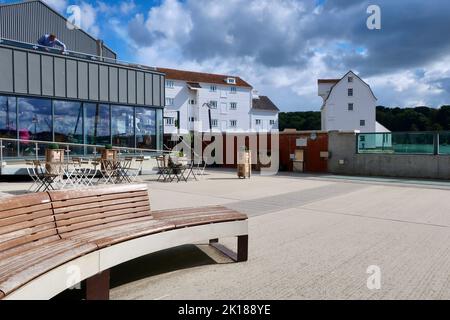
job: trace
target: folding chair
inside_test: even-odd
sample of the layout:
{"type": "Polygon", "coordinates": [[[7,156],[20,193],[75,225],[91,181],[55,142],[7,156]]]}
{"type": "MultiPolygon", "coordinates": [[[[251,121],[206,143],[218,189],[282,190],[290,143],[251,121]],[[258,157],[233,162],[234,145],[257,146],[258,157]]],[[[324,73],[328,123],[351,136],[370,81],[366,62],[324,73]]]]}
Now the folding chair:
{"type": "Polygon", "coordinates": [[[139,156],[141,157],[137,157],[134,161],[136,165],[137,163],[137,167],[133,167],[131,165],[129,169],[128,167],[128,176],[130,180],[131,183],[140,181],[139,176],[141,174],[143,166],[144,158],[143,156],[139,156]]]}
{"type": "Polygon", "coordinates": [[[33,182],[32,184],[27,191],[28,192],[37,192],[41,187],[43,183],[40,178],[36,170],[35,163],[32,161],[28,161],[26,162],[28,175],[29,175],[33,182]]]}
{"type": "Polygon", "coordinates": [[[172,178],[171,180],[172,170],[168,165],[165,156],[159,156],[161,157],[156,157],[156,158],[158,169],[159,176],[157,180],[159,182],[161,181],[161,177],[163,182],[172,181],[174,180],[172,178]]]}

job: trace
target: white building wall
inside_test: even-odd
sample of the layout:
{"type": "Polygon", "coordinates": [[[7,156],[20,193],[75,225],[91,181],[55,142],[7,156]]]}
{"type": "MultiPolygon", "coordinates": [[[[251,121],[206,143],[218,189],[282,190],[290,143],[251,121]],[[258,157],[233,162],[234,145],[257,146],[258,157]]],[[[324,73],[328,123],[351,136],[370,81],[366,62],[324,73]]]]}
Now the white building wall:
{"type": "Polygon", "coordinates": [[[253,130],[258,131],[278,131],[279,127],[278,114],[278,112],[269,111],[255,110],[253,109],[250,114],[251,124],[253,130]],[[256,124],[257,120],[261,120],[261,124],[259,125],[256,124]],[[270,123],[271,120],[275,122],[272,126],[270,123]]]}
{"type": "Polygon", "coordinates": [[[360,79],[355,75],[350,73],[335,85],[322,110],[322,129],[326,131],[338,130],[347,131],[358,130],[362,132],[376,132],[376,99],[373,95],[369,87],[360,79]],[[353,97],[348,96],[348,89],[353,88],[353,97]],[[353,111],[348,110],[348,103],[353,103],[353,111]],[[348,77],[353,77],[353,82],[348,83],[348,77]],[[360,125],[360,120],[365,120],[365,126],[360,125]]]}
{"type": "MultiPolygon", "coordinates": [[[[174,98],[174,106],[166,106],[165,113],[165,117],[176,117],[176,111],[180,111],[180,133],[187,132],[194,129],[193,123],[189,123],[189,118],[194,117],[197,122],[198,130],[204,132],[209,132],[208,108],[202,106],[206,103],[213,101],[217,101],[217,109],[211,110],[211,118],[217,120],[218,127],[213,127],[213,131],[248,131],[250,128],[250,112],[252,104],[252,99],[251,88],[236,87],[236,92],[231,92],[231,86],[205,83],[199,83],[202,88],[195,90],[189,89],[185,81],[181,81],[166,79],[174,82],[174,88],[166,88],[166,98],[174,98]],[[237,120],[237,128],[231,128],[231,120],[237,120]],[[237,103],[236,111],[231,109],[231,103],[237,103]],[[216,91],[212,92],[210,88],[211,84],[217,87],[216,91]],[[189,105],[189,100],[195,100],[196,105],[189,105]]],[[[176,127],[165,125],[165,134],[177,133],[176,127]]]]}

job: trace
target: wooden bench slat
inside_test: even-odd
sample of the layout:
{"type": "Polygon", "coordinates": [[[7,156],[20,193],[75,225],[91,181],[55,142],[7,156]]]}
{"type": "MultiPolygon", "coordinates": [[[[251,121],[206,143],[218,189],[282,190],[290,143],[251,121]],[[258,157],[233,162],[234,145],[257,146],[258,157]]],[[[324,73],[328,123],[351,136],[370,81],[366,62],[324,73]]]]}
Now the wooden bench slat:
{"type": "Polygon", "coordinates": [[[52,209],[51,204],[52,203],[45,203],[43,204],[38,204],[31,206],[26,206],[18,208],[12,209],[2,212],[0,212],[0,217],[5,218],[13,218],[19,216],[36,213],[37,212],[41,211],[50,210],[52,209]]]}
{"type": "Polygon", "coordinates": [[[21,230],[27,230],[31,229],[31,233],[33,233],[33,230],[37,230],[37,227],[41,225],[50,223],[54,226],[54,218],[48,213],[51,213],[51,210],[46,212],[45,211],[46,215],[39,218],[7,225],[3,226],[0,226],[0,243],[2,238],[2,237],[10,233],[21,230]]]}
{"type": "Polygon", "coordinates": [[[0,227],[6,226],[19,223],[36,219],[41,218],[47,216],[52,216],[53,212],[52,212],[51,208],[42,211],[38,211],[26,214],[23,214],[15,216],[8,217],[4,217],[0,215],[0,227]]]}
{"type": "Polygon", "coordinates": [[[0,243],[0,252],[4,250],[5,250],[29,243],[34,241],[46,238],[57,234],[55,229],[51,229],[46,231],[27,236],[25,236],[0,243]]]}
{"type": "MultiPolygon", "coordinates": [[[[67,249],[61,249],[57,254],[53,253],[53,255],[47,256],[44,260],[37,258],[37,262],[32,265],[29,264],[29,261],[23,261],[23,268],[19,268],[16,272],[8,275],[0,284],[0,290],[7,295],[27,283],[39,276],[65,263],[88,253],[96,250],[97,246],[94,244],[83,244],[78,242],[66,240],[60,240],[67,243],[67,249]]],[[[36,256],[39,257],[39,250],[36,250],[36,256]]]]}
{"type": "Polygon", "coordinates": [[[76,236],[72,236],[70,239],[86,242],[94,242],[100,249],[109,246],[122,242],[141,237],[157,233],[174,229],[176,225],[162,221],[148,220],[150,221],[136,223],[136,222],[101,230],[83,234],[76,236]]]}
{"type": "Polygon", "coordinates": [[[59,235],[53,235],[55,236],[50,236],[46,238],[40,239],[36,241],[24,244],[20,246],[9,249],[5,251],[0,252],[0,261],[5,259],[11,256],[18,255],[22,254],[28,251],[33,249],[61,239],[59,235]]]}
{"type": "Polygon", "coordinates": [[[69,200],[79,198],[87,197],[91,197],[94,195],[100,196],[98,195],[118,194],[122,193],[144,191],[148,192],[148,186],[144,184],[138,185],[116,185],[99,188],[91,188],[83,190],[71,190],[70,192],[64,191],[53,191],[49,192],[50,198],[54,201],[69,200]]]}
{"type": "MultiPolygon", "coordinates": [[[[117,226],[125,225],[129,223],[130,221],[131,220],[118,220],[120,221],[111,222],[106,225],[98,225],[82,229],[80,229],[63,233],[60,234],[63,239],[68,239],[75,236],[95,231],[100,231],[105,229],[105,227],[111,228],[117,226]]],[[[139,218],[135,218],[131,221],[135,222],[143,222],[151,220],[154,220],[153,217],[148,216],[144,216],[139,218]]]]}
{"type": "Polygon", "coordinates": [[[129,204],[121,205],[89,210],[89,214],[85,214],[85,212],[81,215],[76,214],[75,216],[70,218],[64,219],[59,218],[56,222],[58,227],[80,223],[89,221],[93,220],[102,219],[109,217],[121,215],[128,213],[135,212],[137,208],[142,208],[142,211],[146,211],[148,214],[148,201],[143,201],[145,202],[134,203],[131,209],[129,204]]]}
{"type": "Polygon", "coordinates": [[[126,214],[118,216],[106,217],[102,219],[88,221],[67,226],[58,227],[58,232],[61,234],[66,232],[80,229],[98,225],[105,225],[110,222],[133,219],[134,218],[150,215],[150,212],[144,207],[138,208],[130,209],[131,213],[126,214]]]}
{"type": "Polygon", "coordinates": [[[142,198],[144,197],[148,199],[148,192],[144,192],[138,191],[140,192],[128,193],[117,194],[99,195],[100,196],[95,195],[85,198],[79,198],[71,200],[55,201],[54,200],[52,204],[55,209],[55,213],[65,212],[61,209],[68,207],[72,207],[80,205],[86,205],[104,202],[111,200],[122,201],[129,199],[129,202],[134,200],[131,199],[138,198],[142,198]]]}
{"type": "Polygon", "coordinates": [[[15,209],[19,209],[28,207],[37,206],[42,204],[46,204],[50,203],[50,199],[47,193],[39,193],[33,194],[22,195],[4,199],[2,200],[0,210],[0,217],[7,217],[15,214],[15,209]]]}
{"type": "Polygon", "coordinates": [[[140,196],[142,197],[131,198],[117,199],[105,201],[99,201],[86,204],[81,204],[63,207],[57,208],[59,209],[54,209],[55,214],[57,219],[59,219],[61,214],[68,213],[85,210],[91,209],[100,208],[107,206],[122,204],[131,204],[135,202],[148,201],[148,196],[140,196]]]}

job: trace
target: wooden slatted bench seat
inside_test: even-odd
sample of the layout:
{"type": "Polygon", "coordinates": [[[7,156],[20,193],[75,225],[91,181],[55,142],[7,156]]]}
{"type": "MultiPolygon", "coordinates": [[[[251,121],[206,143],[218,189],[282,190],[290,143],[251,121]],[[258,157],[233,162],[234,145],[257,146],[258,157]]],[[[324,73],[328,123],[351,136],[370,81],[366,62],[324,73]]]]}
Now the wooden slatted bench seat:
{"type": "Polygon", "coordinates": [[[109,187],[85,190],[55,191],[0,200],[0,298],[10,299],[49,298],[86,279],[86,298],[91,299],[109,299],[109,268],[150,253],[180,245],[196,243],[206,240],[236,261],[247,261],[248,239],[247,216],[232,210],[219,206],[157,211],[151,211],[147,185],[118,185],[109,187]],[[231,237],[238,237],[237,254],[218,245],[218,238],[231,237]]]}

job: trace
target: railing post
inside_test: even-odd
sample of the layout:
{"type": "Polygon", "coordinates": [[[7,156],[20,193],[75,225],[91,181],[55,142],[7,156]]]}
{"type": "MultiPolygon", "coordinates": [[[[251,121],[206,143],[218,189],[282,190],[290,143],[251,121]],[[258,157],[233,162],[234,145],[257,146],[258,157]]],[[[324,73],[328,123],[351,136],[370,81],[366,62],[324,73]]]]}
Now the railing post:
{"type": "Polygon", "coordinates": [[[35,156],[37,161],[39,159],[38,152],[39,150],[38,143],[35,143],[35,156]]]}

